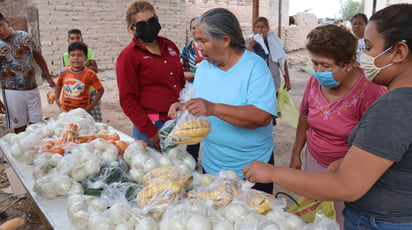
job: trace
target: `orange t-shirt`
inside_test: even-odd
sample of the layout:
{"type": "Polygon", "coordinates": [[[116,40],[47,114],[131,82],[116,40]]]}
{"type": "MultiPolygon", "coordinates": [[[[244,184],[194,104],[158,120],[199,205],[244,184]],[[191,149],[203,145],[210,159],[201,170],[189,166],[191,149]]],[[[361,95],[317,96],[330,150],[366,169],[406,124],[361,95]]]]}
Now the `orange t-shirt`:
{"type": "Polygon", "coordinates": [[[90,87],[93,86],[97,90],[104,88],[94,71],[90,69],[86,68],[79,72],[73,72],[69,66],[62,69],[57,80],[57,85],[62,85],[62,89],[61,102],[63,110],[67,111],[78,108],[85,108],[90,102],[90,87]]]}

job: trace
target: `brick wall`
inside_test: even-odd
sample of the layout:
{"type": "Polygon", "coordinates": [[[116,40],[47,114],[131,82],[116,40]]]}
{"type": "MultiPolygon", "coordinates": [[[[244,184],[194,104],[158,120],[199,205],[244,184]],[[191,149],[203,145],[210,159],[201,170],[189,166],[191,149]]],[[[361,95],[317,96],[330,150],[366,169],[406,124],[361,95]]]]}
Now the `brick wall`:
{"type": "MultiPolygon", "coordinates": [[[[36,33],[33,37],[41,44],[42,51],[50,70],[53,75],[57,75],[62,65],[62,53],[67,50],[67,31],[72,28],[77,28],[82,31],[84,40],[93,50],[100,70],[114,70],[117,56],[121,49],[131,41],[131,35],[126,31],[125,16],[126,5],[132,0],[61,0],[57,1],[47,0],[3,0],[1,10],[5,16],[15,17],[20,16],[29,17],[29,32],[36,33]],[[38,24],[32,22],[38,18],[38,24]]],[[[159,17],[162,28],[160,35],[165,36],[174,41],[180,49],[191,38],[188,29],[189,20],[193,17],[199,15],[209,9],[216,7],[224,7],[229,9],[238,17],[245,36],[250,35],[252,28],[252,0],[151,0],[159,17]]],[[[261,16],[265,16],[269,19],[272,31],[277,34],[278,14],[278,0],[260,0],[259,11],[261,16]]],[[[287,39],[285,45],[293,44],[293,48],[286,47],[287,51],[297,49],[296,44],[302,44],[290,40],[302,38],[301,33],[295,32],[299,35],[292,35],[293,30],[288,30],[288,0],[283,0],[282,27],[282,39],[287,39]]]]}

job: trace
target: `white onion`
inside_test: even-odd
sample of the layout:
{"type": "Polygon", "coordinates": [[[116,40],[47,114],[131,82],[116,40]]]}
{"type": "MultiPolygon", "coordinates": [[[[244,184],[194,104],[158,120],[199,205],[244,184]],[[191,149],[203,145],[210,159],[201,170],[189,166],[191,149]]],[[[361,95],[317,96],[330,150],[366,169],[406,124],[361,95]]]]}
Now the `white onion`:
{"type": "Polygon", "coordinates": [[[135,229],[136,230],[156,230],[157,228],[157,224],[152,217],[148,216],[142,218],[137,225],[135,229]]]}
{"type": "Polygon", "coordinates": [[[160,166],[171,166],[172,164],[172,163],[169,157],[165,155],[164,155],[160,158],[159,162],[160,166]]]}
{"type": "Polygon", "coordinates": [[[158,167],[159,167],[159,165],[156,161],[155,159],[151,158],[149,158],[144,164],[143,171],[146,173],[158,167]]]}
{"type": "Polygon", "coordinates": [[[213,227],[213,230],[234,230],[233,224],[231,224],[228,220],[222,219],[223,220],[219,220],[213,227]]]}
{"type": "Polygon", "coordinates": [[[83,194],[84,192],[84,190],[81,184],[76,181],[72,181],[72,185],[70,190],[69,193],[79,194],[83,194]]]}
{"type": "Polygon", "coordinates": [[[143,176],[144,176],[144,172],[143,169],[139,168],[138,169],[134,168],[132,168],[131,170],[130,168],[129,174],[135,182],[140,183],[143,176]]]}
{"type": "Polygon", "coordinates": [[[73,181],[69,176],[65,175],[54,175],[53,177],[53,181],[55,185],[55,189],[58,195],[62,195],[63,196],[67,194],[70,190],[72,186],[72,181],[73,181]]]}
{"type": "Polygon", "coordinates": [[[198,214],[193,214],[187,221],[186,225],[186,229],[206,230],[210,230],[211,229],[211,225],[210,221],[206,216],[198,214]]]}

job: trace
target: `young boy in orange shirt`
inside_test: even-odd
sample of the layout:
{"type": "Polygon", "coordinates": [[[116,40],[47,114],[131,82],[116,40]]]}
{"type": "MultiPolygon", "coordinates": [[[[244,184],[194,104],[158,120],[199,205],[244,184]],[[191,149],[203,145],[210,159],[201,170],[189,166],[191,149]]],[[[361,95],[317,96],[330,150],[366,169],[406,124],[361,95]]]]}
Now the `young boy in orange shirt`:
{"type": "MultiPolygon", "coordinates": [[[[82,32],[78,29],[70,29],[68,32],[68,37],[67,41],[69,45],[74,42],[85,42],[83,41],[82,32]]],[[[93,52],[91,48],[88,48],[87,59],[85,62],[85,67],[92,69],[96,74],[98,70],[98,69],[96,61],[93,52]]],[[[102,122],[102,107],[101,102],[100,100],[96,106],[94,106],[94,107],[90,113],[93,117],[96,122],[102,122]]],[[[71,64],[67,50],[63,55],[62,60],[63,58],[63,67],[70,66],[71,64]]],[[[96,91],[92,86],[90,89],[90,101],[93,101],[95,96],[96,96],[96,91]]]]}
{"type": "Polygon", "coordinates": [[[93,108],[99,101],[104,93],[104,89],[102,84],[94,71],[84,66],[84,63],[87,59],[88,46],[82,42],[74,42],[69,45],[68,49],[69,59],[71,63],[71,66],[64,67],[58,77],[56,85],[56,102],[65,112],[77,108],[82,108],[90,113],[93,108]],[[93,86],[96,90],[96,96],[93,101],[90,101],[90,87],[93,86]]]}

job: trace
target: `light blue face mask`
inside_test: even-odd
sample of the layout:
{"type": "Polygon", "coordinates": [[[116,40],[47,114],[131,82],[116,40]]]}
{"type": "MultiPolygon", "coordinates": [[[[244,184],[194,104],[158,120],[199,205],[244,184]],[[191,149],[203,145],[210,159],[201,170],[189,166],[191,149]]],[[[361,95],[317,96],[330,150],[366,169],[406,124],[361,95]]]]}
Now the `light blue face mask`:
{"type": "Polygon", "coordinates": [[[312,68],[312,72],[317,81],[323,86],[327,88],[332,88],[339,85],[340,83],[335,80],[331,71],[323,72],[316,72],[314,68],[312,68]]]}

